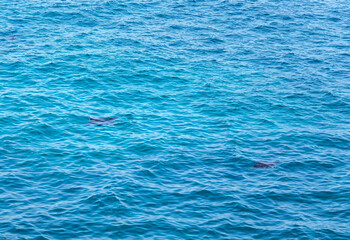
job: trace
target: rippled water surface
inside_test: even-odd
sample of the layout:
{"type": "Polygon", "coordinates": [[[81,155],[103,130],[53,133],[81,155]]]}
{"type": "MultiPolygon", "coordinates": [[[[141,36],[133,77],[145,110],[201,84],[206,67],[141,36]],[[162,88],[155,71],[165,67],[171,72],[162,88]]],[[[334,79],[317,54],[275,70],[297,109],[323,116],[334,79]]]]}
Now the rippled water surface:
{"type": "Polygon", "coordinates": [[[350,121],[350,1],[304,0],[299,1],[247,0],[216,1],[212,0],[151,1],[75,0],[0,0],[0,239],[249,239],[350,239],[350,177],[349,173],[350,121]],[[118,117],[115,122],[97,125],[90,122],[90,118],[118,117]],[[257,162],[278,163],[273,168],[252,168],[257,162]]]}

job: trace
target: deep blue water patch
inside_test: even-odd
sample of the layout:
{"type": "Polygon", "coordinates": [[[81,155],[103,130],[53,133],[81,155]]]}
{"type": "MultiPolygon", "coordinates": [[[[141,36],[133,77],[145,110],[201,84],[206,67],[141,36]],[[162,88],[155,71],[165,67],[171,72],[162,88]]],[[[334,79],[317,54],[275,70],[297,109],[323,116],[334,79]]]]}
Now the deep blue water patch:
{"type": "Polygon", "coordinates": [[[3,1],[0,7],[0,239],[323,239],[350,239],[350,201],[349,155],[350,143],[350,14],[350,1],[274,1],[270,0],[242,1],[187,0],[175,1],[52,0],[48,1],[28,0],[3,1]],[[107,118],[120,116],[113,124],[99,126],[88,124],[91,118],[107,118]],[[258,162],[278,162],[274,168],[249,170],[258,162]]]}

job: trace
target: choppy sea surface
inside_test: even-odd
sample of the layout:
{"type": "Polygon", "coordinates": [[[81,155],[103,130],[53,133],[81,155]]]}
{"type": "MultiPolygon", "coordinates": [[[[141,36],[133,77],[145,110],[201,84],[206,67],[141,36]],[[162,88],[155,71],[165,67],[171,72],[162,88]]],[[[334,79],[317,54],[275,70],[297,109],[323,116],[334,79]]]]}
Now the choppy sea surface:
{"type": "Polygon", "coordinates": [[[312,0],[291,1],[283,0],[234,0],[230,1],[198,0],[173,1],[169,0],[114,0],[0,0],[0,240],[35,239],[302,239],[350,239],[350,1],[312,0]],[[103,125],[88,124],[91,118],[105,118],[118,117],[113,124],[103,125]],[[252,167],[259,162],[277,162],[276,166],[264,169],[252,167]]]}

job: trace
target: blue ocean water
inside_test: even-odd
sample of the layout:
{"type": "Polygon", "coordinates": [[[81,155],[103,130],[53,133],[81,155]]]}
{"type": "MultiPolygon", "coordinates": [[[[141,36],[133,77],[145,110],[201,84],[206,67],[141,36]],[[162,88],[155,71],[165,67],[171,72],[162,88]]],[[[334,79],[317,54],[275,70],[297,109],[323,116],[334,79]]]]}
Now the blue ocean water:
{"type": "Polygon", "coordinates": [[[349,164],[350,132],[350,2],[346,0],[275,1],[271,0],[177,0],[119,0],[0,0],[0,239],[249,239],[350,239],[350,169],[349,164]],[[90,118],[107,118],[119,116],[113,125],[89,125],[90,118]],[[276,167],[265,169],[251,169],[257,162],[277,162],[276,167]]]}

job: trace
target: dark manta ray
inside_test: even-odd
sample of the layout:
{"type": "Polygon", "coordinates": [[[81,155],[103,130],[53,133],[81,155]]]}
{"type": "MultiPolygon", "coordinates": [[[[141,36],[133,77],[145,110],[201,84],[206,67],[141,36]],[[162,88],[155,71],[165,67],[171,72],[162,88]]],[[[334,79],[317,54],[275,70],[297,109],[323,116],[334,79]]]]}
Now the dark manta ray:
{"type": "Polygon", "coordinates": [[[113,117],[109,118],[90,118],[90,122],[87,124],[85,125],[96,125],[100,126],[105,125],[113,125],[116,119],[120,118],[118,117],[113,117]]]}
{"type": "Polygon", "coordinates": [[[259,162],[255,164],[250,170],[254,169],[263,168],[268,168],[276,166],[277,162],[264,162],[266,163],[262,162],[259,162]]]}

